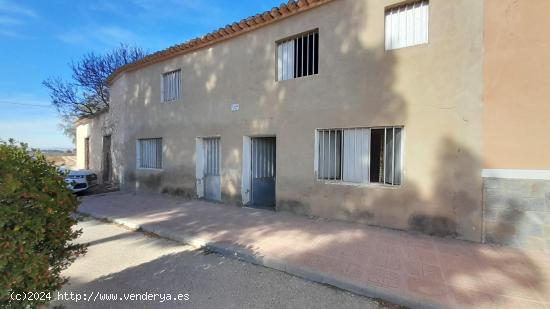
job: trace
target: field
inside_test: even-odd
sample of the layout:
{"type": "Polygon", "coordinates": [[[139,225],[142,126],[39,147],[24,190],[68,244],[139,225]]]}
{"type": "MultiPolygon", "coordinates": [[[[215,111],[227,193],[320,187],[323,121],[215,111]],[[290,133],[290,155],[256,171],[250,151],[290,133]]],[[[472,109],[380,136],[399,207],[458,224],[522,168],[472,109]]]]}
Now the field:
{"type": "Polygon", "coordinates": [[[65,166],[73,170],[76,166],[76,156],[74,155],[50,155],[46,154],[47,159],[51,162],[58,166],[65,166]]]}

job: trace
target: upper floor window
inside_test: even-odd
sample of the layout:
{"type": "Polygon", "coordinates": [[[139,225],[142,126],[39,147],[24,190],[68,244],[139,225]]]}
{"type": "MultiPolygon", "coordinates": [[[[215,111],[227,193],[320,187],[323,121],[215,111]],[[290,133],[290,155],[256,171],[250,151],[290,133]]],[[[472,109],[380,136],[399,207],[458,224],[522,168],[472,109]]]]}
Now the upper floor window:
{"type": "Polygon", "coordinates": [[[162,74],[161,87],[161,102],[166,102],[177,101],[181,99],[181,69],[162,74]]]}
{"type": "Polygon", "coordinates": [[[317,131],[316,173],[318,179],[354,183],[376,183],[388,185],[400,185],[402,181],[403,127],[383,127],[381,128],[357,128],[335,129],[322,129],[317,131]]]}
{"type": "Polygon", "coordinates": [[[390,50],[428,43],[429,15],[429,0],[421,0],[419,1],[414,1],[391,7],[386,9],[385,16],[385,46],[386,50],[390,50]]]}
{"type": "Polygon", "coordinates": [[[278,80],[286,80],[311,75],[318,74],[319,44],[319,35],[318,30],[315,30],[278,42],[277,47],[277,66],[278,80]]]}

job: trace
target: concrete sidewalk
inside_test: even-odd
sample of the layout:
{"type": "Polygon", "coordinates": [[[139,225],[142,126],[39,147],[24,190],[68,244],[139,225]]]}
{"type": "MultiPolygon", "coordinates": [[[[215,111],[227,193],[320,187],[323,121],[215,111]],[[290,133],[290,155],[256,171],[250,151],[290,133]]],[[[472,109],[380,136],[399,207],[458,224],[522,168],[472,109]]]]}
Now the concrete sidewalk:
{"type": "Polygon", "coordinates": [[[532,252],[463,242],[364,226],[359,224],[311,219],[290,214],[256,210],[193,200],[189,201],[167,196],[136,195],[124,193],[108,193],[110,194],[85,197],[78,211],[95,217],[107,219],[132,228],[139,228],[168,238],[202,247],[296,275],[310,280],[328,284],[370,297],[379,297],[392,302],[412,307],[550,308],[550,255],[540,252],[532,252]]]}

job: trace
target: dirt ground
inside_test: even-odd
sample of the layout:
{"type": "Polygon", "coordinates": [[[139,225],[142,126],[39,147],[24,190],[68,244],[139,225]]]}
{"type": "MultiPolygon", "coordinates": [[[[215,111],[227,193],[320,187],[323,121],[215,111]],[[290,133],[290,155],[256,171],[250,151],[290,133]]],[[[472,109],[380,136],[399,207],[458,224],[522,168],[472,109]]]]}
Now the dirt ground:
{"type": "Polygon", "coordinates": [[[117,184],[98,184],[94,186],[85,191],[77,193],[77,196],[87,196],[91,195],[102,194],[112,192],[119,191],[119,188],[117,184]]]}
{"type": "Polygon", "coordinates": [[[65,166],[69,168],[70,169],[74,169],[76,166],[76,156],[74,155],[46,155],[48,160],[58,166],[65,166]]]}

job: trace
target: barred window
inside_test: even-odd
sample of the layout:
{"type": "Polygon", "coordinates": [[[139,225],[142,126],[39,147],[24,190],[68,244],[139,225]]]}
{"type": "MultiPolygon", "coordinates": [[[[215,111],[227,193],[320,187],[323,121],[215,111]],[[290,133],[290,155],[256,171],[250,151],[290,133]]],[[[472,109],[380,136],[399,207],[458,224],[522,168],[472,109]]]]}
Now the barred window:
{"type": "Polygon", "coordinates": [[[406,3],[388,8],[385,13],[385,44],[386,50],[390,50],[427,43],[429,30],[429,0],[421,0],[406,3]]]}
{"type": "Polygon", "coordinates": [[[390,185],[400,185],[402,181],[402,141],[403,127],[385,127],[383,128],[362,128],[340,129],[321,129],[317,131],[317,179],[324,180],[339,181],[357,183],[378,183],[390,185]]]}
{"type": "Polygon", "coordinates": [[[162,138],[151,138],[149,139],[138,139],[136,147],[137,160],[137,167],[147,169],[162,169],[162,138]]]}
{"type": "Polygon", "coordinates": [[[181,70],[176,70],[171,72],[165,73],[162,75],[161,86],[161,101],[166,102],[177,101],[181,99],[181,70]]]}
{"type": "Polygon", "coordinates": [[[319,46],[319,34],[317,29],[292,38],[284,40],[278,43],[277,50],[277,65],[278,81],[285,80],[311,75],[318,74],[319,46]]]}
{"type": "Polygon", "coordinates": [[[205,158],[205,168],[204,172],[205,176],[220,176],[220,137],[214,138],[204,138],[203,143],[205,158]]]}

